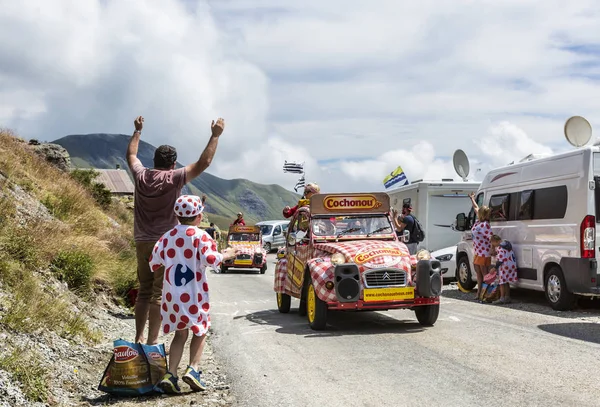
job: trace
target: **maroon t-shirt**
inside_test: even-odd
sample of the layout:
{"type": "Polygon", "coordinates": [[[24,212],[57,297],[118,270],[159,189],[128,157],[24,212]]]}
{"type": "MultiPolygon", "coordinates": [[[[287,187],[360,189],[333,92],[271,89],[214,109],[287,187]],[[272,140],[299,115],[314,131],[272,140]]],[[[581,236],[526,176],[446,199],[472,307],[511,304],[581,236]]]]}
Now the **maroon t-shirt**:
{"type": "Polygon", "coordinates": [[[181,191],[186,182],[186,174],[185,167],[173,170],[158,170],[146,168],[138,161],[131,168],[135,186],[134,205],[134,238],[136,242],[155,242],[166,232],[179,224],[174,211],[174,205],[177,198],[181,195],[181,191]]]}

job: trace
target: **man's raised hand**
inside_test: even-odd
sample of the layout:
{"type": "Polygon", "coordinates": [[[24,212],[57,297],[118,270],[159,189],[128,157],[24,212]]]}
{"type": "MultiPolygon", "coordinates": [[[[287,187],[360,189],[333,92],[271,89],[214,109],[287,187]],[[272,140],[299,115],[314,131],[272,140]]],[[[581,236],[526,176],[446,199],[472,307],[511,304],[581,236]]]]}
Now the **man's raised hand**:
{"type": "Polygon", "coordinates": [[[224,119],[223,118],[219,118],[216,122],[213,120],[211,124],[212,136],[215,137],[219,137],[222,133],[224,129],[225,125],[224,119]]]}
{"type": "Polygon", "coordinates": [[[143,126],[144,119],[142,116],[138,116],[134,121],[135,130],[140,131],[142,130],[143,126]]]}

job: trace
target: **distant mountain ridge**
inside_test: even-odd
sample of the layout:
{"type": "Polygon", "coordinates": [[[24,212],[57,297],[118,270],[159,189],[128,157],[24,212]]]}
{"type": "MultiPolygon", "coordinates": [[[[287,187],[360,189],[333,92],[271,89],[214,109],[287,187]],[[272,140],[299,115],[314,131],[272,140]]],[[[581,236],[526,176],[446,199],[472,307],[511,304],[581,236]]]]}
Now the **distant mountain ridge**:
{"type": "MultiPolygon", "coordinates": [[[[206,194],[208,198],[206,211],[210,220],[214,222],[221,228],[226,228],[235,218],[237,212],[242,211],[247,223],[253,223],[263,220],[282,219],[282,208],[287,205],[292,206],[296,204],[300,196],[276,184],[268,185],[256,183],[242,178],[238,179],[226,180],[205,172],[186,185],[193,194],[206,194]]],[[[80,135],[69,135],[51,142],[62,146],[69,152],[73,166],[79,168],[91,168],[108,169],[115,168],[117,164],[129,172],[125,156],[130,136],[121,134],[113,134],[96,133],[80,135]]],[[[152,167],[155,147],[141,139],[138,151],[138,157],[144,166],[152,167]]],[[[183,166],[178,162],[177,167],[183,166]]]]}

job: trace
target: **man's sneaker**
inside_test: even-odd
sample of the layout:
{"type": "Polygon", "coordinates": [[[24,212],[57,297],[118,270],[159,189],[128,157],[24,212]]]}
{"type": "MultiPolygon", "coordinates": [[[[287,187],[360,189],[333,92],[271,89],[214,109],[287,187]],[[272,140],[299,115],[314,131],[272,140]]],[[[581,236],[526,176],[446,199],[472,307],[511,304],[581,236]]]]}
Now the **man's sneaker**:
{"type": "Polygon", "coordinates": [[[190,366],[188,366],[182,380],[189,385],[192,390],[197,391],[202,391],[206,390],[206,385],[200,377],[201,373],[197,371],[190,366]]]}
{"type": "Polygon", "coordinates": [[[161,381],[158,386],[164,393],[175,394],[180,394],[181,390],[178,384],[178,378],[174,376],[169,372],[167,372],[161,381]]]}

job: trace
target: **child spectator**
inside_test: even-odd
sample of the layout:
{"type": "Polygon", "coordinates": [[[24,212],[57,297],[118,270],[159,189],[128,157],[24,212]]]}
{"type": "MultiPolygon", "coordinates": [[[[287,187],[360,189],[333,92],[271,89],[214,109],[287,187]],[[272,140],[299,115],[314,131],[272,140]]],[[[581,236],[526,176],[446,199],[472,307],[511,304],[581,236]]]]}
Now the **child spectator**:
{"type": "Polygon", "coordinates": [[[491,239],[491,243],[496,255],[496,262],[494,266],[498,276],[500,291],[500,298],[496,301],[492,304],[506,304],[510,302],[510,282],[517,282],[517,267],[516,258],[512,249],[511,243],[497,235],[493,235],[491,239]]]}
{"type": "Polygon", "coordinates": [[[219,254],[215,241],[204,231],[197,227],[201,221],[204,207],[199,196],[183,195],[176,200],[174,210],[180,224],[162,236],[155,245],[149,261],[150,267],[153,272],[164,266],[164,280],[161,307],[161,323],[164,334],[175,331],[175,335],[170,347],[169,362],[170,369],[157,386],[166,393],[182,393],[178,383],[177,371],[190,330],[194,333],[190,346],[189,364],[182,379],[195,391],[203,391],[207,388],[200,376],[199,366],[208,330],[211,325],[209,314],[209,294],[205,271],[208,266],[217,267],[223,260],[235,257],[235,249],[229,249],[219,254]]]}

